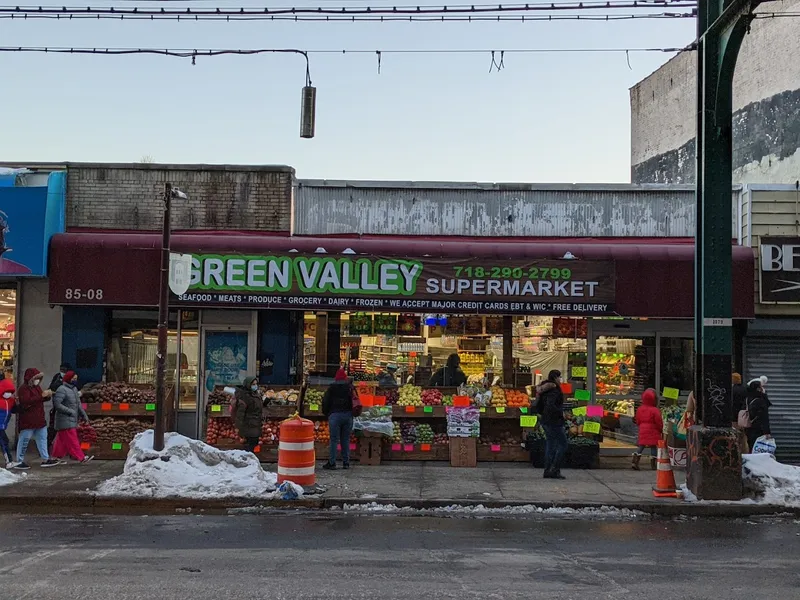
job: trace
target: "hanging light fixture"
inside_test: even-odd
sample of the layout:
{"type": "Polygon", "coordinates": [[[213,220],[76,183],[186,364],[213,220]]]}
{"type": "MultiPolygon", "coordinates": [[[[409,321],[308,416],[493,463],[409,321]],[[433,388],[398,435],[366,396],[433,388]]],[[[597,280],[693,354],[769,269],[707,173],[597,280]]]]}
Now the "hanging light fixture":
{"type": "Polygon", "coordinates": [[[301,126],[300,137],[306,139],[314,138],[315,133],[315,117],[316,95],[316,88],[312,86],[308,62],[307,61],[306,84],[302,89],[301,100],[301,126]]]}

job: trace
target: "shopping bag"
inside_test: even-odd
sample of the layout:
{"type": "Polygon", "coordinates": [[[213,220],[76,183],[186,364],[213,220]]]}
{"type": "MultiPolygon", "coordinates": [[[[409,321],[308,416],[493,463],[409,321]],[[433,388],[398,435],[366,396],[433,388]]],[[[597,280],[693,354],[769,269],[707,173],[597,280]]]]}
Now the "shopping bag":
{"type": "Polygon", "coordinates": [[[777,446],[774,438],[768,438],[765,436],[760,436],[756,441],[752,450],[753,454],[763,453],[767,453],[774,456],[777,446]]]}
{"type": "Polygon", "coordinates": [[[675,434],[678,439],[685,440],[687,435],[687,430],[694,424],[692,419],[687,410],[682,416],[679,422],[678,422],[675,434]]]}

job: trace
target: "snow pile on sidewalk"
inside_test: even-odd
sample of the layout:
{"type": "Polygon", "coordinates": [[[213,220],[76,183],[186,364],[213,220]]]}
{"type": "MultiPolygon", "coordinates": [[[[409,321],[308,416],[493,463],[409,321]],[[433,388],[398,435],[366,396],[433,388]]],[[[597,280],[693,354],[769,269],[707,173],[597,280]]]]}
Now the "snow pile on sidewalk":
{"type": "Polygon", "coordinates": [[[256,456],[248,452],[236,450],[224,451],[176,433],[166,433],[163,451],[157,452],[153,450],[153,431],[149,430],[137,435],[132,442],[122,474],[100,484],[96,491],[97,495],[155,498],[176,497],[198,499],[211,499],[232,497],[265,498],[276,489],[277,475],[263,470],[256,456]]]}
{"type": "Polygon", "coordinates": [[[742,456],[743,463],[742,472],[744,498],[739,501],[715,501],[699,500],[688,488],[685,483],[681,488],[684,500],[691,503],[718,504],[760,504],[773,506],[794,507],[800,507],[800,468],[778,462],[771,454],[746,454],[742,456]]]}
{"type": "Polygon", "coordinates": [[[382,504],[373,502],[362,504],[344,504],[342,508],[343,512],[363,512],[371,514],[395,514],[418,515],[453,516],[486,516],[497,517],[538,516],[568,518],[607,519],[629,519],[650,518],[648,514],[641,511],[607,506],[595,507],[575,508],[550,507],[546,508],[534,505],[522,505],[491,508],[483,505],[469,506],[453,505],[422,509],[417,509],[409,507],[399,507],[393,504],[382,504]]]}
{"type": "Polygon", "coordinates": [[[0,468],[0,486],[11,485],[23,481],[26,475],[25,473],[14,473],[4,468],[0,468]]]}
{"type": "Polygon", "coordinates": [[[800,467],[793,466],[780,463],[768,454],[745,454],[743,458],[743,479],[746,493],[750,491],[756,493],[758,503],[791,507],[800,507],[800,467]]]}

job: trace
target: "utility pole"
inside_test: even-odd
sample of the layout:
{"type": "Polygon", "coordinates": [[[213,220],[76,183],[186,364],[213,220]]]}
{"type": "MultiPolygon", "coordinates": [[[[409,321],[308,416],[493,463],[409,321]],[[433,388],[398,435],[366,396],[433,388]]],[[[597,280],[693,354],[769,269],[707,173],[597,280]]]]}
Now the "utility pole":
{"type": "Polygon", "coordinates": [[[744,37],[748,33],[754,9],[762,0],[700,0],[698,6],[697,75],[697,140],[695,274],[695,393],[702,426],[693,427],[688,437],[690,467],[686,477],[689,487],[698,497],[708,499],[741,499],[741,463],[735,431],[731,429],[731,404],[733,335],[732,320],[732,234],[731,227],[732,201],[732,87],[737,57],[744,37]]]}
{"type": "Polygon", "coordinates": [[[169,268],[170,256],[171,204],[173,193],[172,183],[166,182],[164,190],[164,207],[159,298],[158,331],[156,373],[156,404],[153,450],[158,451],[164,450],[164,433],[165,377],[168,335],[169,268]]]}

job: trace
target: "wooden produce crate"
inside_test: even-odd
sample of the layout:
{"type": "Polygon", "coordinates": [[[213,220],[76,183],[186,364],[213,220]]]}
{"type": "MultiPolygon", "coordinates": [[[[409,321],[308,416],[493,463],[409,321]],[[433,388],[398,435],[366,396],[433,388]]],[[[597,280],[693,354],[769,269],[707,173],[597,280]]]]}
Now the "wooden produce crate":
{"type": "Polygon", "coordinates": [[[360,464],[368,466],[375,466],[380,465],[382,459],[383,439],[383,435],[366,432],[361,438],[359,442],[359,460],[360,464]]]}
{"type": "Polygon", "coordinates": [[[89,416],[137,417],[154,417],[155,413],[155,403],[141,404],[117,403],[82,403],[82,407],[89,416]]]}
{"type": "Polygon", "coordinates": [[[80,444],[82,450],[85,454],[94,456],[97,460],[126,460],[129,450],[129,442],[97,442],[90,444],[85,442],[80,444]]]}
{"type": "Polygon", "coordinates": [[[439,444],[429,444],[425,445],[417,444],[405,444],[387,443],[384,449],[383,460],[401,461],[446,461],[449,457],[449,445],[439,444]]]}
{"type": "Polygon", "coordinates": [[[530,459],[529,454],[523,447],[518,444],[491,445],[479,444],[477,447],[477,460],[480,462],[528,462],[530,459]]]}
{"type": "MultiPolygon", "coordinates": [[[[317,461],[327,461],[330,457],[330,447],[328,442],[323,442],[315,441],[315,456],[317,461]]],[[[351,462],[355,461],[359,461],[360,457],[360,450],[359,452],[360,442],[359,443],[351,444],[350,457],[351,462]]],[[[340,452],[337,452],[337,459],[341,461],[341,456],[340,452]]]]}
{"type": "Polygon", "coordinates": [[[477,442],[476,438],[450,438],[450,463],[452,467],[469,467],[473,468],[477,466],[477,442]]]}

